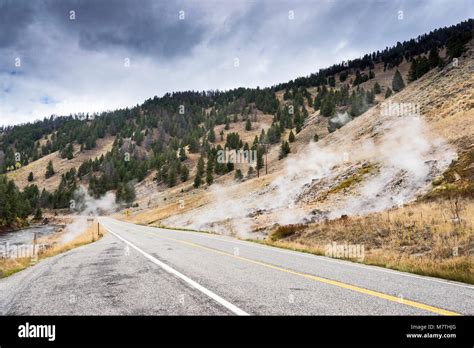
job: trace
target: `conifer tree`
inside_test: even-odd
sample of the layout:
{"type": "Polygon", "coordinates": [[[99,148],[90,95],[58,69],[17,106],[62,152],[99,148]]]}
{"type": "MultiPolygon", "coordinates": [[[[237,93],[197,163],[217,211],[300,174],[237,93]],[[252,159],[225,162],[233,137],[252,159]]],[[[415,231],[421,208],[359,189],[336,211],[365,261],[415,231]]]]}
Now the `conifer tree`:
{"type": "Polygon", "coordinates": [[[186,160],[187,156],[186,157],[186,152],[184,148],[185,147],[181,147],[179,151],[179,160],[182,162],[186,160]]]}
{"type": "Polygon", "coordinates": [[[202,183],[202,177],[204,173],[204,161],[202,156],[198,159],[197,170],[194,182],[194,187],[199,187],[202,183]]]}
{"type": "Polygon", "coordinates": [[[288,141],[282,141],[282,142],[280,150],[279,158],[280,160],[287,156],[290,152],[290,147],[288,141]]]}
{"type": "Polygon", "coordinates": [[[175,164],[171,165],[168,171],[167,178],[167,183],[168,187],[172,187],[176,185],[177,181],[177,174],[175,164]]]}
{"type": "Polygon", "coordinates": [[[392,82],[392,87],[393,91],[398,92],[402,90],[405,86],[405,84],[401,75],[398,69],[397,69],[394,75],[392,82]]]}
{"type": "Polygon", "coordinates": [[[212,171],[213,173],[213,158],[212,156],[208,158],[206,170],[206,181],[207,185],[211,185],[212,184],[214,179],[213,178],[212,171]]]}
{"type": "Polygon", "coordinates": [[[442,63],[441,59],[439,56],[438,50],[437,47],[433,47],[430,51],[429,53],[429,57],[428,57],[430,68],[434,68],[438,66],[442,63]]]}
{"type": "Polygon", "coordinates": [[[234,178],[237,181],[241,181],[243,179],[243,175],[240,169],[237,169],[235,173],[234,178]]]}
{"type": "Polygon", "coordinates": [[[48,163],[45,175],[46,180],[47,179],[51,177],[55,174],[54,168],[51,159],[48,163]]]}
{"type": "Polygon", "coordinates": [[[295,136],[293,132],[291,130],[289,136],[288,141],[291,143],[295,141],[295,136]]]}
{"type": "Polygon", "coordinates": [[[214,126],[212,126],[209,131],[208,138],[209,142],[214,143],[216,139],[215,131],[214,130],[214,126]]]}
{"type": "Polygon", "coordinates": [[[375,82],[373,90],[374,94],[380,94],[381,92],[381,88],[378,82],[375,82]]]}
{"type": "Polygon", "coordinates": [[[321,106],[321,111],[320,111],[322,115],[328,117],[332,116],[335,112],[335,105],[334,100],[331,94],[328,94],[323,100],[321,106]]]}
{"type": "Polygon", "coordinates": [[[188,180],[189,175],[189,171],[186,165],[183,164],[180,171],[180,178],[182,182],[184,182],[188,180]]]}
{"type": "Polygon", "coordinates": [[[250,118],[247,118],[245,126],[245,130],[248,131],[249,131],[253,128],[252,127],[251,123],[250,118]]]}

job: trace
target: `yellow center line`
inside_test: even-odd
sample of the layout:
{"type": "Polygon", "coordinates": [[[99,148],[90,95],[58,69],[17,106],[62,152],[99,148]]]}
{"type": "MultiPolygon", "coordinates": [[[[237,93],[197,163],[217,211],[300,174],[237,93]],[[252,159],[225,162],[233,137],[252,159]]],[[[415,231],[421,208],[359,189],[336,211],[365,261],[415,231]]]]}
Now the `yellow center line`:
{"type": "Polygon", "coordinates": [[[258,265],[290,274],[302,277],[316,281],[361,293],[367,295],[387,300],[393,302],[442,315],[453,316],[459,316],[461,314],[406,299],[401,299],[395,296],[390,295],[352,285],[341,282],[320,277],[287,269],[267,263],[239,256],[192,242],[185,241],[170,237],[166,237],[157,233],[155,233],[144,231],[140,231],[140,233],[144,233],[165,239],[171,240],[179,243],[206,250],[223,255],[258,265]]]}

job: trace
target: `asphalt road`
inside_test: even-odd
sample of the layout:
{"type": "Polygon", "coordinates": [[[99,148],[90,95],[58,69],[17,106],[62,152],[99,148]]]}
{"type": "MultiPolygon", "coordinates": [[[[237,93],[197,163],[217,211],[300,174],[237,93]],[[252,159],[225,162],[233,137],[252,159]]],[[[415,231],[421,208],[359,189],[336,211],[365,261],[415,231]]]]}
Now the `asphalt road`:
{"type": "Polygon", "coordinates": [[[109,232],[99,241],[42,261],[36,265],[0,281],[0,314],[29,315],[111,315],[115,314],[132,315],[435,315],[474,314],[474,287],[465,284],[420,276],[323,257],[285,250],[216,235],[139,226],[101,217],[100,222],[109,232]]]}

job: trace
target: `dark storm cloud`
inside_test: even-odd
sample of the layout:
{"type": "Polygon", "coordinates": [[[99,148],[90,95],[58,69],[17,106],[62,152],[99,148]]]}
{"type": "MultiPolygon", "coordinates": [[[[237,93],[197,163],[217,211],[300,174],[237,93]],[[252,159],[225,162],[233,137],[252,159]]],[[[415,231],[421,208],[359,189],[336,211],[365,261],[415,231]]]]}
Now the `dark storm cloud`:
{"type": "Polygon", "coordinates": [[[98,111],[134,105],[150,97],[178,90],[226,89],[242,86],[267,86],[302,76],[347,59],[353,59],[443,26],[452,25],[473,16],[471,0],[302,0],[298,1],[282,0],[180,0],[176,1],[154,0],[0,0],[0,124],[18,123],[51,115],[98,111]],[[130,58],[130,67],[123,66],[125,58],[130,58]],[[15,59],[21,59],[21,67],[14,66],[15,59]],[[179,20],[179,11],[184,11],[185,19],[179,20]],[[239,68],[234,67],[235,58],[240,61],[239,68]],[[398,19],[399,10],[403,11],[403,20],[398,19]],[[70,11],[74,11],[75,20],[70,20],[70,11]],[[290,11],[295,14],[293,19],[288,18],[290,11]]]}
{"type": "Polygon", "coordinates": [[[111,48],[122,49],[136,53],[160,56],[170,58],[188,53],[193,47],[201,42],[207,29],[206,24],[201,18],[199,9],[194,8],[192,12],[187,11],[189,7],[186,3],[145,0],[136,1],[128,0],[88,0],[84,1],[76,0],[42,0],[36,1],[16,0],[0,0],[0,48],[20,48],[24,42],[28,43],[29,39],[26,35],[29,27],[35,24],[46,25],[53,25],[55,30],[69,35],[71,40],[77,40],[82,49],[101,51],[111,48]],[[184,11],[185,16],[193,16],[192,20],[177,20],[180,11],[184,11]],[[75,20],[70,20],[70,11],[74,11],[75,20]]]}
{"type": "Polygon", "coordinates": [[[4,48],[8,48],[13,46],[17,46],[22,39],[22,34],[27,26],[33,21],[34,6],[30,3],[23,1],[5,0],[7,1],[0,1],[0,49],[4,48]]]}
{"type": "Polygon", "coordinates": [[[206,30],[206,24],[196,16],[196,12],[190,14],[185,3],[145,0],[138,1],[120,0],[96,1],[98,0],[76,1],[48,1],[45,10],[62,30],[66,31],[73,37],[77,37],[80,47],[89,50],[101,51],[110,48],[125,49],[136,53],[163,56],[169,58],[187,53],[196,45],[200,43],[206,30]],[[194,16],[193,20],[177,20],[181,10],[185,16],[194,16]],[[70,21],[70,11],[74,11],[75,21],[70,21]]]}

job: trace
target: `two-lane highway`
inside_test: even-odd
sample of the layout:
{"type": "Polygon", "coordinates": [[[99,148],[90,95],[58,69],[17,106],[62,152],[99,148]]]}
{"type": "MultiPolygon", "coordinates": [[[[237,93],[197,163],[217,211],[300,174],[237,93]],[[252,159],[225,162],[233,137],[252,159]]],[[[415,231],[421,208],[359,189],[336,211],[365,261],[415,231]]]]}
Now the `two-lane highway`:
{"type": "Polygon", "coordinates": [[[474,314],[474,287],[465,284],[420,276],[323,257],[280,249],[219,235],[155,228],[131,224],[108,218],[101,218],[100,222],[109,233],[100,241],[52,258],[11,277],[0,281],[0,314],[178,314],[291,315],[441,315],[474,314]]]}

